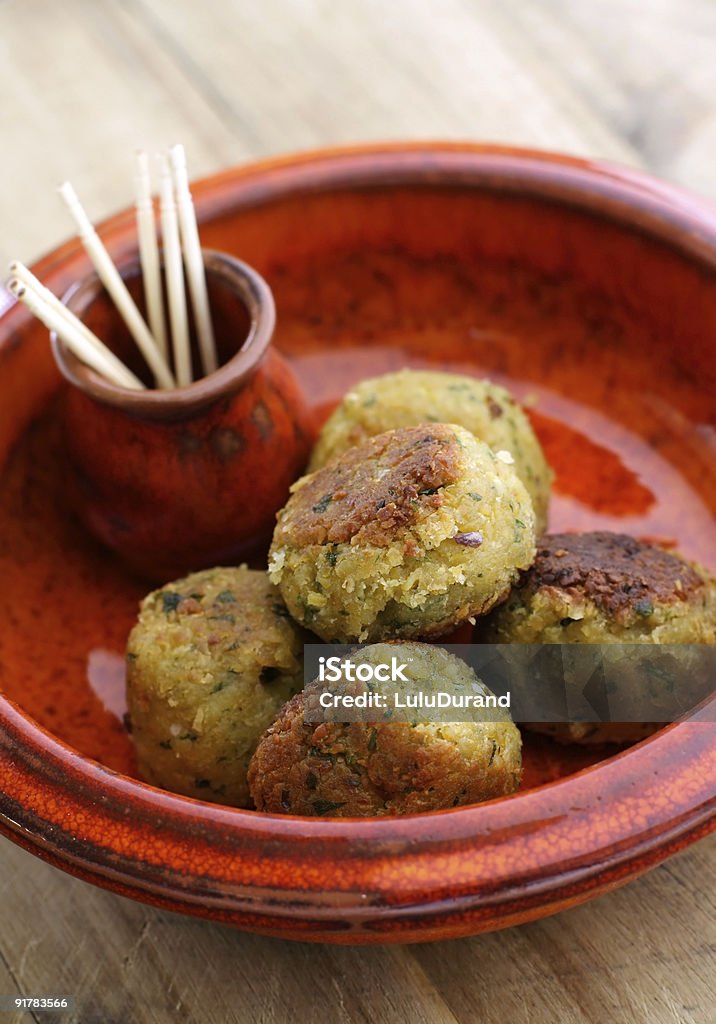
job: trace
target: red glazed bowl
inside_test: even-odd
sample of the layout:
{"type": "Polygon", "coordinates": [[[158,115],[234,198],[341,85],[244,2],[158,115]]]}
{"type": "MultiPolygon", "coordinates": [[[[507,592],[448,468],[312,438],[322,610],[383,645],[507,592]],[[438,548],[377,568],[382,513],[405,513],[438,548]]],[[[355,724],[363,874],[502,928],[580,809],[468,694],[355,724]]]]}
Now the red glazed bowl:
{"type": "MultiPolygon", "coordinates": [[[[507,384],[525,401],[557,475],[551,529],[608,528],[659,539],[716,570],[716,359],[716,213],[706,204],[640,174],[559,156],[471,145],[421,144],[311,154],[230,171],[194,187],[204,244],[242,256],[271,282],[278,308],[276,344],[293,369],[317,422],[357,379],[408,364],[487,374],[507,384]]],[[[369,820],[298,819],[223,808],[159,791],[136,780],[130,747],[122,728],[121,652],[142,591],[121,564],[92,543],[64,508],[55,396],[61,387],[43,330],[11,303],[0,320],[0,454],[6,456],[0,504],[4,621],[13,623],[0,640],[0,830],[14,841],[73,874],[146,902],[283,937],[338,942],[418,941],[469,934],[519,923],[574,905],[633,878],[713,828],[716,799],[715,703],[627,751],[580,751],[525,736],[525,788],[508,799],[427,815],[369,820]]],[[[72,241],[34,269],[59,294],[90,269],[80,248],[72,241]]],[[[101,231],[115,260],[130,259],[135,245],[129,211],[106,222],[101,231]]]]}

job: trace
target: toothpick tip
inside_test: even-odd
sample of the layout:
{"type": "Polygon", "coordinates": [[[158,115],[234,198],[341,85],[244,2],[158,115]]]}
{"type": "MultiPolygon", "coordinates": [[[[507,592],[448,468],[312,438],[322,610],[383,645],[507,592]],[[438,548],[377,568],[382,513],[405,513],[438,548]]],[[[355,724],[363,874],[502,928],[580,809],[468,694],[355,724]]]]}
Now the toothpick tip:
{"type": "Polygon", "coordinates": [[[71,211],[78,211],[83,212],[81,206],[78,196],[73,186],[69,181],[65,181],[58,186],[58,193],[71,211]]]}
{"type": "Polygon", "coordinates": [[[187,184],[188,169],[184,146],[179,143],[171,147],[169,151],[169,158],[171,169],[178,183],[180,183],[184,188],[187,184]]]}

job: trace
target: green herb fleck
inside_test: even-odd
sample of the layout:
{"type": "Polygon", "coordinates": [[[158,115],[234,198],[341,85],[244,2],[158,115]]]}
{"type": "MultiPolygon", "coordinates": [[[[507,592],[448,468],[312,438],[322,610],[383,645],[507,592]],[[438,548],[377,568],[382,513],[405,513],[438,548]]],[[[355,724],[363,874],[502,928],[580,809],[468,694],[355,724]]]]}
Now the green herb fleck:
{"type": "Polygon", "coordinates": [[[127,660],[131,662],[135,662],[138,658],[139,657],[137,653],[128,651],[126,655],[127,660]]]}
{"type": "Polygon", "coordinates": [[[163,610],[166,614],[176,610],[182,599],[182,595],[173,591],[164,591],[161,595],[162,598],[163,610]]]}
{"type": "Polygon", "coordinates": [[[475,501],[478,502],[483,500],[482,495],[476,492],[469,492],[469,497],[475,501]]]}
{"type": "Polygon", "coordinates": [[[171,750],[172,748],[171,740],[167,739],[159,742],[159,746],[163,749],[167,750],[171,750]]]}
{"type": "Polygon", "coordinates": [[[649,600],[643,599],[636,602],[634,607],[637,614],[640,616],[645,618],[651,616],[654,612],[654,604],[649,600]]]}
{"type": "Polygon", "coordinates": [[[229,590],[224,590],[217,595],[216,601],[220,603],[234,603],[236,600],[235,594],[229,590]]]}
{"type": "Polygon", "coordinates": [[[369,751],[374,752],[377,748],[378,734],[378,730],[372,727],[371,732],[369,737],[367,746],[369,751]]]}
{"type": "Polygon", "coordinates": [[[326,553],[326,559],[330,565],[334,567],[336,565],[338,558],[338,554],[334,551],[330,551],[326,553]]]}
{"type": "Polygon", "coordinates": [[[316,615],[318,610],[307,602],[306,600],[302,600],[301,603],[303,610],[303,621],[307,624],[313,621],[316,615]]]}
{"type": "Polygon", "coordinates": [[[320,513],[325,512],[333,499],[333,493],[328,493],[321,498],[312,508],[313,512],[320,513]]]}
{"type": "Polygon", "coordinates": [[[314,746],[309,748],[309,756],[315,757],[322,760],[325,760],[333,764],[335,763],[335,755],[329,752],[325,752],[314,746]]]}
{"type": "Polygon", "coordinates": [[[316,814],[320,816],[327,815],[345,805],[345,802],[340,802],[325,800],[317,800],[312,803],[316,814]]]}

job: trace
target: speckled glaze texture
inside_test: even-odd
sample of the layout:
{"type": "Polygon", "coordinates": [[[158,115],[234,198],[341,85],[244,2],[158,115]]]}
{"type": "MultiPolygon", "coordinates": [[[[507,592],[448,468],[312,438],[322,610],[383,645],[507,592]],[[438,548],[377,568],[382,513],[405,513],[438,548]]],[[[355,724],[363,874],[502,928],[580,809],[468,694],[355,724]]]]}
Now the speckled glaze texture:
{"type": "MultiPolygon", "coordinates": [[[[205,245],[240,254],[270,280],[279,308],[275,343],[308,403],[307,433],[311,433],[353,381],[407,364],[491,375],[527,402],[533,424],[557,475],[550,529],[615,529],[655,538],[716,570],[716,479],[712,443],[716,381],[716,214],[704,203],[635,173],[561,157],[470,145],[422,144],[311,154],[228,172],[194,187],[205,245]]],[[[165,793],[136,781],[130,746],[122,729],[121,650],[143,588],[124,566],[84,535],[61,505],[60,383],[43,331],[15,304],[0,318],[0,457],[7,457],[0,499],[1,615],[8,626],[0,638],[0,831],[44,859],[80,877],[149,903],[287,938],[350,943],[423,941],[508,927],[579,903],[635,877],[714,828],[716,813],[716,729],[713,704],[624,752],[559,749],[544,737],[525,737],[525,788],[515,796],[472,807],[411,817],[358,820],[302,819],[229,809],[165,793]]],[[[53,290],[62,293],[90,269],[79,245],[70,242],[34,268],[53,290]]],[[[134,223],[130,210],[101,229],[115,260],[134,259],[134,223]]]]}
{"type": "Polygon", "coordinates": [[[709,830],[712,824],[716,762],[713,724],[695,721],[682,724],[601,765],[562,782],[486,805],[408,818],[326,821],[226,810],[143,787],[81,758],[41,734],[32,734],[33,753],[18,761],[17,750],[27,751],[27,722],[14,708],[5,708],[0,769],[6,777],[13,759],[13,791],[2,796],[3,831],[20,844],[75,874],[154,904],[285,937],[343,942],[425,941],[505,927],[571,906],[629,880],[709,830]]]}

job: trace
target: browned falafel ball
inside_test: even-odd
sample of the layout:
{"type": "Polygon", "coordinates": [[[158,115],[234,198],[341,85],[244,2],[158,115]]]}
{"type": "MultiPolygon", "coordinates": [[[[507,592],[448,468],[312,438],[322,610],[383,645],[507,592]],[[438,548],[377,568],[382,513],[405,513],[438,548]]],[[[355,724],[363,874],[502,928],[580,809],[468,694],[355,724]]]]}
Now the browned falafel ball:
{"type": "Polygon", "coordinates": [[[535,525],[531,499],[513,469],[511,455],[494,451],[458,425],[433,423],[386,432],[353,448],[317,472],[298,481],[285,508],[279,514],[269,560],[269,572],[293,616],[324,639],[342,642],[441,635],[471,616],[483,614],[506,596],[520,569],[528,568],[534,556],[535,525]]]}
{"type": "MultiPolygon", "coordinates": [[[[520,661],[520,645],[549,644],[696,645],[716,643],[716,581],[707,571],[666,550],[620,533],[548,534],[539,541],[535,563],[525,572],[505,603],[476,625],[475,637],[482,642],[514,645],[514,665],[520,661]]],[[[637,708],[646,684],[642,677],[647,673],[650,699],[659,695],[653,691],[654,679],[663,679],[665,685],[673,686],[673,680],[698,679],[702,655],[690,647],[681,652],[658,652],[636,656],[627,647],[607,653],[611,672],[621,674],[620,691],[637,708]]],[[[589,743],[638,741],[657,729],[657,723],[625,722],[534,723],[530,728],[551,734],[561,741],[589,743]]]]}
{"type": "Polygon", "coordinates": [[[142,778],[165,789],[217,803],[250,806],[246,771],[256,743],[286,700],[302,686],[302,632],[289,618],[278,592],[263,573],[242,567],[212,569],[194,573],[148,595],[141,604],[139,619],[129,636],[127,652],[127,698],[134,745],[142,778]]]}
{"type": "Polygon", "coordinates": [[[539,541],[534,565],[523,574],[505,604],[477,626],[482,640],[497,643],[644,643],[681,644],[712,643],[716,641],[716,582],[707,571],[685,561],[678,555],[626,535],[607,532],[548,534],[539,541]]]}
{"type": "MultiPolygon", "coordinates": [[[[480,802],[510,794],[518,788],[521,775],[521,737],[506,711],[494,708],[469,712],[470,721],[446,723],[437,721],[322,722],[316,725],[305,721],[304,711],[323,691],[323,684],[313,683],[289,702],[260,741],[249,767],[249,786],[257,809],[269,812],[344,817],[418,813],[480,802]]],[[[350,655],[354,664],[386,664],[397,654],[412,683],[430,690],[491,694],[465,662],[437,646],[402,642],[372,645],[350,655]]]]}
{"type": "Polygon", "coordinates": [[[531,497],[536,517],[538,536],[546,529],[551,485],[553,475],[525,411],[504,388],[488,380],[431,370],[404,369],[360,382],[350,389],[322,428],[311,457],[309,471],[315,471],[351,447],[388,430],[430,422],[457,422],[495,450],[506,450],[513,456],[515,470],[531,497]]]}

